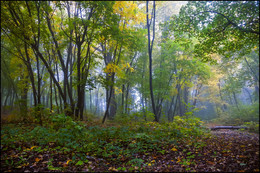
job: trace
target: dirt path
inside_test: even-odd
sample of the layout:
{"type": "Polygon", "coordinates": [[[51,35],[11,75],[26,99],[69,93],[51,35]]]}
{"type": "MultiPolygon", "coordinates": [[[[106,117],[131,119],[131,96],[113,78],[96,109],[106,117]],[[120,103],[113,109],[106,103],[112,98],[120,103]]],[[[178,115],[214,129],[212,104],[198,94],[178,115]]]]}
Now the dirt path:
{"type": "Polygon", "coordinates": [[[235,130],[218,130],[212,132],[213,136],[211,138],[205,139],[206,146],[199,149],[193,147],[185,148],[179,148],[178,153],[170,153],[166,155],[162,156],[161,160],[165,160],[162,162],[169,168],[163,167],[165,165],[157,165],[157,168],[153,167],[153,168],[146,170],[148,171],[165,172],[188,172],[192,171],[201,172],[259,172],[259,136],[260,135],[246,132],[242,132],[235,130]],[[181,162],[176,161],[172,158],[180,158],[181,162]],[[195,158],[191,158],[192,154],[188,153],[195,153],[195,158]],[[185,160],[188,165],[184,164],[183,160],[185,160]],[[184,154],[184,150],[187,150],[184,154]]]}
{"type": "Polygon", "coordinates": [[[213,141],[209,141],[209,147],[213,149],[215,148],[216,157],[214,160],[214,166],[216,167],[216,171],[220,170],[223,171],[239,172],[250,171],[259,172],[259,134],[256,134],[247,132],[243,132],[236,130],[218,130],[216,131],[212,131],[213,136],[213,141]]]}

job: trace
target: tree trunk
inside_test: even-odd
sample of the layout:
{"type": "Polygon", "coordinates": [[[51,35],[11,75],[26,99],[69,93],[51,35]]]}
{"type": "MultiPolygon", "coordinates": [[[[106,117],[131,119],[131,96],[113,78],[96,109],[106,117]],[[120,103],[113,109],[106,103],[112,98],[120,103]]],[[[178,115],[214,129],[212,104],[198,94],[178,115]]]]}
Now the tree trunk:
{"type": "MultiPolygon", "coordinates": [[[[104,124],[106,118],[109,117],[109,110],[112,94],[113,83],[112,86],[110,88],[110,93],[109,94],[107,93],[108,98],[107,102],[106,111],[102,121],[102,124],[104,124]]],[[[113,72],[112,77],[112,82],[115,74],[113,72]]]]}
{"type": "MultiPolygon", "coordinates": [[[[37,91],[38,89],[37,94],[37,105],[40,105],[41,103],[41,83],[40,68],[40,64],[39,60],[38,55],[36,55],[37,71],[37,79],[38,77],[37,86],[37,91]]],[[[39,117],[40,125],[42,125],[42,121],[41,108],[39,107],[37,107],[37,114],[36,112],[38,119],[39,117]]]]}
{"type": "Polygon", "coordinates": [[[116,113],[117,107],[117,105],[115,95],[115,89],[111,87],[112,92],[109,93],[111,94],[110,98],[111,96],[110,101],[109,114],[108,118],[112,120],[113,119],[114,119],[116,113]]]}
{"type": "Polygon", "coordinates": [[[25,51],[27,60],[26,63],[27,61],[26,65],[27,64],[28,73],[30,78],[31,83],[33,92],[34,105],[36,108],[37,104],[37,93],[35,85],[33,70],[32,69],[31,64],[30,60],[31,61],[29,56],[27,48],[27,44],[25,44],[24,47],[25,47],[25,51]]]}
{"type": "Polygon", "coordinates": [[[181,92],[180,94],[181,89],[179,89],[178,96],[177,95],[178,99],[179,111],[180,116],[184,116],[183,106],[181,100],[181,92]]]}
{"type": "Polygon", "coordinates": [[[251,95],[247,88],[244,88],[244,89],[247,93],[250,99],[250,102],[252,105],[253,101],[252,96],[251,95]]]}
{"type": "Polygon", "coordinates": [[[168,120],[169,122],[172,121],[172,108],[175,96],[173,96],[171,100],[171,102],[169,106],[168,113],[167,111],[168,116],[168,120]]]}
{"type": "Polygon", "coordinates": [[[50,109],[52,112],[53,108],[52,95],[53,95],[52,92],[52,79],[50,77],[50,109]]]}
{"type": "Polygon", "coordinates": [[[235,92],[232,92],[236,106],[238,110],[240,110],[238,106],[238,103],[235,92]]]}
{"type": "Polygon", "coordinates": [[[184,89],[184,94],[183,92],[184,98],[184,103],[186,104],[183,104],[184,110],[184,114],[189,111],[188,108],[189,107],[185,105],[188,105],[188,101],[189,91],[188,93],[189,88],[185,86],[184,89]]]}
{"type": "MultiPolygon", "coordinates": [[[[28,90],[28,85],[29,85],[27,81],[26,82],[26,83],[21,95],[21,107],[20,105],[21,111],[21,115],[23,120],[25,120],[27,116],[27,106],[28,108],[27,104],[28,90]]],[[[27,77],[29,76],[25,77],[25,78],[29,78],[27,77]]]]}
{"type": "Polygon", "coordinates": [[[85,89],[81,88],[81,96],[79,97],[81,97],[80,101],[81,99],[80,110],[80,119],[82,122],[83,118],[84,109],[85,101],[85,89]]]}
{"type": "Polygon", "coordinates": [[[153,36],[152,43],[150,43],[150,24],[151,24],[149,20],[148,2],[149,1],[146,1],[146,6],[147,22],[148,39],[148,46],[149,62],[149,77],[150,93],[151,99],[153,112],[155,117],[154,121],[159,122],[158,116],[156,111],[156,107],[155,107],[153,91],[152,78],[152,53],[153,43],[155,36],[155,2],[154,0],[153,7],[153,15],[154,13],[153,20],[153,36]]]}
{"type": "MultiPolygon", "coordinates": [[[[11,92],[11,88],[9,86],[7,93],[4,103],[4,107],[8,106],[7,105],[7,101],[9,97],[11,92]]],[[[1,101],[1,103],[2,103],[2,102],[1,101]]]]}
{"type": "Polygon", "coordinates": [[[59,108],[58,99],[57,95],[56,86],[54,86],[55,98],[56,105],[58,114],[60,113],[59,108]]]}
{"type": "Polygon", "coordinates": [[[90,112],[92,112],[92,101],[91,90],[89,90],[90,97],[90,101],[89,99],[90,103],[89,104],[90,112]]]}
{"type": "Polygon", "coordinates": [[[217,126],[209,128],[212,130],[225,129],[249,129],[247,127],[237,126],[217,126]]]}
{"type": "Polygon", "coordinates": [[[99,114],[98,108],[99,110],[98,106],[99,107],[98,105],[99,101],[98,99],[99,95],[99,84],[98,86],[96,94],[96,97],[95,110],[94,114],[97,115],[95,114],[99,114]]]}
{"type": "Polygon", "coordinates": [[[126,93],[125,106],[125,113],[128,114],[128,102],[129,88],[129,83],[127,84],[126,93]]]}
{"type": "Polygon", "coordinates": [[[125,84],[123,84],[122,87],[122,92],[121,105],[122,110],[121,113],[124,114],[124,98],[125,88],[125,84]]]}

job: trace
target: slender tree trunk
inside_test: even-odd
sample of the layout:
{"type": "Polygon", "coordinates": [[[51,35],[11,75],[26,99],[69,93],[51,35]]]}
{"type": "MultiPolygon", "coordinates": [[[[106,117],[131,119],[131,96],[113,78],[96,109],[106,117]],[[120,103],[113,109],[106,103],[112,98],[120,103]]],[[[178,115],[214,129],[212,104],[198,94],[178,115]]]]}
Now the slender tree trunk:
{"type": "Polygon", "coordinates": [[[89,104],[90,112],[92,112],[92,99],[91,90],[89,91],[90,97],[90,103],[89,104]]]}
{"type": "Polygon", "coordinates": [[[57,109],[57,112],[60,113],[59,108],[58,100],[57,95],[56,86],[54,86],[55,98],[56,105],[57,109]]]}
{"type": "MultiPolygon", "coordinates": [[[[26,83],[21,95],[21,107],[20,105],[21,111],[21,115],[23,120],[25,120],[27,116],[27,106],[28,108],[27,104],[28,90],[28,85],[29,85],[27,81],[29,79],[25,79],[26,81],[26,83]]],[[[29,78],[27,77],[29,76],[25,77],[25,78],[29,78]]],[[[22,76],[24,76],[23,74],[22,76]]]]}
{"type": "Polygon", "coordinates": [[[80,98],[81,96],[80,103],[80,120],[83,120],[84,107],[85,103],[85,89],[81,88],[81,93],[80,98]]]}
{"type": "Polygon", "coordinates": [[[178,94],[177,98],[178,96],[178,100],[179,110],[180,116],[184,116],[183,103],[182,105],[181,98],[181,92],[180,94],[181,90],[180,88],[178,94]]]}
{"type": "Polygon", "coordinates": [[[33,70],[32,69],[31,64],[30,60],[31,61],[29,56],[27,48],[27,44],[25,44],[24,47],[25,47],[25,51],[27,60],[26,63],[27,61],[26,65],[27,64],[28,73],[30,78],[31,83],[33,92],[34,106],[36,107],[38,103],[37,102],[37,93],[35,85],[33,70]]]}
{"type": "Polygon", "coordinates": [[[168,120],[169,122],[172,121],[171,116],[172,118],[171,114],[172,116],[172,108],[175,96],[173,96],[171,100],[171,102],[169,106],[168,113],[168,120]]]}
{"type": "Polygon", "coordinates": [[[125,113],[128,113],[128,102],[129,88],[129,84],[127,84],[126,94],[125,105],[125,113]]]}
{"type": "Polygon", "coordinates": [[[53,95],[52,92],[52,79],[50,77],[50,109],[52,112],[53,108],[52,95],[53,95]]]}
{"type": "MultiPolygon", "coordinates": [[[[106,111],[102,121],[102,124],[104,124],[106,117],[110,116],[109,115],[109,108],[112,95],[112,93],[113,83],[111,87],[110,86],[110,91],[108,101],[107,102],[106,111]]],[[[112,77],[112,82],[115,74],[113,72],[112,77]]]]}
{"type": "Polygon", "coordinates": [[[12,92],[12,99],[10,99],[11,110],[12,109],[13,109],[14,106],[15,94],[16,96],[15,92],[12,92]]]}
{"type": "Polygon", "coordinates": [[[144,97],[142,93],[141,98],[142,110],[144,119],[146,120],[144,121],[147,121],[145,108],[144,101],[144,97]]]}
{"type": "Polygon", "coordinates": [[[98,104],[99,102],[99,98],[98,100],[99,96],[99,86],[98,84],[96,95],[96,101],[95,106],[95,110],[94,114],[99,114],[99,110],[98,112],[99,108],[98,104]]]}
{"type": "Polygon", "coordinates": [[[82,103],[81,104],[82,100],[81,93],[82,95],[80,82],[81,78],[81,73],[80,68],[81,58],[80,54],[81,50],[81,44],[78,44],[77,47],[78,47],[77,58],[77,97],[78,99],[76,108],[76,112],[75,114],[77,118],[79,115],[79,114],[81,107],[80,107],[82,103]]]}
{"type": "MultiPolygon", "coordinates": [[[[37,86],[37,91],[38,89],[37,94],[38,92],[37,97],[37,105],[40,105],[41,103],[41,83],[40,68],[40,64],[38,56],[36,56],[37,70],[37,79],[38,77],[37,86]]],[[[42,125],[42,121],[41,108],[38,107],[37,110],[37,117],[39,118],[40,124],[41,125],[42,125]]]]}
{"type": "Polygon", "coordinates": [[[177,109],[177,100],[178,102],[177,96],[175,100],[174,109],[172,115],[172,121],[175,115],[175,113],[177,109]]]}
{"type": "Polygon", "coordinates": [[[184,87],[184,102],[186,103],[182,105],[184,106],[184,114],[189,111],[188,108],[186,105],[188,105],[188,96],[189,96],[189,91],[188,91],[189,89],[188,87],[184,87]],[[185,104],[187,104],[185,105],[185,104]]]}
{"type": "Polygon", "coordinates": [[[11,88],[8,88],[7,94],[5,98],[4,105],[4,109],[7,105],[7,101],[9,97],[11,92],[11,88]]]}
{"type": "Polygon", "coordinates": [[[238,103],[235,92],[232,92],[236,106],[238,110],[240,110],[238,106],[238,103]]]}
{"type": "Polygon", "coordinates": [[[247,88],[244,88],[244,89],[247,93],[250,99],[250,102],[252,105],[253,101],[252,96],[251,95],[247,88]]]}
{"type": "Polygon", "coordinates": [[[124,114],[124,98],[125,88],[125,84],[123,84],[122,87],[122,92],[121,105],[122,110],[121,113],[124,114]]]}
{"type": "Polygon", "coordinates": [[[245,56],[244,60],[245,60],[247,65],[250,70],[251,74],[254,76],[255,80],[259,82],[258,76],[256,74],[248,62],[245,56]]]}
{"type": "Polygon", "coordinates": [[[147,22],[148,39],[148,46],[149,62],[149,79],[150,91],[152,106],[153,112],[155,117],[155,121],[158,122],[159,120],[157,116],[156,108],[155,107],[153,91],[152,78],[152,51],[153,43],[155,36],[155,2],[154,0],[153,9],[153,15],[154,13],[153,20],[153,36],[152,43],[150,43],[150,24],[151,24],[149,20],[148,2],[149,1],[146,1],[146,6],[147,22]]]}

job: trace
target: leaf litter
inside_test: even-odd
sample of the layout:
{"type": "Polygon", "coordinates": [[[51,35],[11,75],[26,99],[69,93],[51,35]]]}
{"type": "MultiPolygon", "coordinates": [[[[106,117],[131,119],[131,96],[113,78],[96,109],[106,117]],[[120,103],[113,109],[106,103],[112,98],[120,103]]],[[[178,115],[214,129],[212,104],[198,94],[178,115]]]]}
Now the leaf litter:
{"type": "Polygon", "coordinates": [[[10,147],[1,145],[1,171],[8,172],[41,172],[45,171],[52,172],[68,172],[81,171],[85,172],[92,171],[114,171],[127,172],[131,171],[151,172],[149,171],[158,172],[259,172],[259,135],[245,132],[226,130],[220,130],[218,131],[213,131],[211,136],[199,139],[185,139],[185,141],[178,141],[176,144],[161,146],[161,152],[149,150],[144,153],[137,153],[133,154],[134,159],[130,159],[129,157],[122,155],[106,157],[102,158],[88,155],[89,153],[72,150],[68,150],[58,146],[54,143],[49,143],[44,146],[30,146],[30,144],[17,142],[16,147],[10,147]]]}

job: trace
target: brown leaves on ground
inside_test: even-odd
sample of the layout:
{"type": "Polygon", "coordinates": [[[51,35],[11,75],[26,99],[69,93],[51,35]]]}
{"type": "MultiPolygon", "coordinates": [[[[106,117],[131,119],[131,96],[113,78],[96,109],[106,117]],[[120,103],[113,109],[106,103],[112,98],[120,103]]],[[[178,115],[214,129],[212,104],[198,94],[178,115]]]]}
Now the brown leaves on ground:
{"type": "MultiPolygon", "coordinates": [[[[27,149],[20,151],[13,150],[1,151],[1,155],[5,158],[9,158],[9,161],[17,162],[23,160],[20,165],[15,168],[11,166],[7,167],[1,167],[1,171],[10,172],[36,172],[49,171],[56,172],[95,171],[119,171],[118,168],[122,171],[169,172],[259,172],[259,136],[255,134],[251,134],[246,132],[242,132],[229,130],[221,130],[212,132],[213,136],[209,138],[193,140],[195,139],[187,139],[184,144],[182,141],[174,145],[166,146],[162,149],[162,152],[151,151],[144,154],[137,154],[133,157],[144,160],[142,166],[130,165],[126,164],[129,159],[120,159],[116,162],[108,161],[104,159],[90,156],[88,157],[88,161],[79,161],[76,163],[72,164],[73,156],[78,153],[72,152],[61,152],[58,150],[53,150],[54,146],[49,145],[49,150],[40,152],[33,151],[34,146],[26,146],[27,149]]],[[[1,163],[7,162],[1,156],[1,163]]]]}
{"type": "Polygon", "coordinates": [[[229,130],[221,130],[213,132],[213,137],[205,139],[206,146],[202,147],[198,147],[190,146],[179,145],[178,152],[172,152],[168,154],[162,155],[157,157],[156,162],[157,163],[145,171],[168,172],[192,171],[197,172],[259,172],[259,136],[256,134],[250,134],[246,132],[242,132],[229,130]]]}

